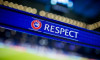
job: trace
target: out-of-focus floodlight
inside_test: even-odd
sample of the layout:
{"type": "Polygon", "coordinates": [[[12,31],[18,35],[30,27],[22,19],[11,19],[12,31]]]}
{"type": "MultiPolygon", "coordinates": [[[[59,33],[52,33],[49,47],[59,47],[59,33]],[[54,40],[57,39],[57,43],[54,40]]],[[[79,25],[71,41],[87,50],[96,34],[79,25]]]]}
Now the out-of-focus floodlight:
{"type": "Polygon", "coordinates": [[[19,5],[18,8],[20,10],[24,10],[24,7],[21,5],[19,5]]]}
{"type": "Polygon", "coordinates": [[[3,4],[3,0],[0,0],[0,5],[2,5],[3,4]]]}
{"type": "Polygon", "coordinates": [[[13,7],[13,8],[18,9],[18,4],[14,4],[13,7]]]}
{"type": "Polygon", "coordinates": [[[33,8],[33,13],[36,14],[37,13],[37,9],[35,8],[33,8]]]}
{"type": "Polygon", "coordinates": [[[8,5],[9,7],[13,7],[14,3],[12,2],[11,1],[8,5]]]}
{"type": "Polygon", "coordinates": [[[3,5],[4,4],[6,6],[8,6],[9,2],[8,1],[4,1],[3,5]]]}
{"type": "Polygon", "coordinates": [[[45,10],[44,12],[43,10],[39,12],[40,17],[41,16],[45,16],[46,15],[45,10]]]}

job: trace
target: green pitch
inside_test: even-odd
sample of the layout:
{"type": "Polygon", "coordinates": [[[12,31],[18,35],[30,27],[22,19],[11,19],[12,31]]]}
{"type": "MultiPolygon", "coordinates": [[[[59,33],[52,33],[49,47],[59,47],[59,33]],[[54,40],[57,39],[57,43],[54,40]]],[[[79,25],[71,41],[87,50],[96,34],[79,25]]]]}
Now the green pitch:
{"type": "Polygon", "coordinates": [[[46,57],[40,56],[34,55],[36,54],[31,54],[24,52],[16,51],[12,49],[4,48],[0,48],[0,60],[54,60],[46,57]]]}

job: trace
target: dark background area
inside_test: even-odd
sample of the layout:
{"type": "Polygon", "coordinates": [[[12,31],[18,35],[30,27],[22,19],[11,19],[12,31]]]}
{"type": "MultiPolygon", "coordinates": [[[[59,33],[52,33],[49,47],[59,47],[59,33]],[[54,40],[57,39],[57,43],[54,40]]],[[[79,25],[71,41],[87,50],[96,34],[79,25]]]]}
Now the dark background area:
{"type": "Polygon", "coordinates": [[[84,22],[88,24],[90,24],[100,21],[100,0],[68,0],[73,2],[73,6],[70,8],[66,5],[68,4],[63,4],[65,5],[57,3],[56,5],[62,6],[68,9],[66,11],[68,12],[66,13],[60,11],[56,11],[52,9],[53,4],[52,6],[51,1],[52,0],[20,0],[22,1],[18,0],[4,0],[7,1],[15,3],[26,6],[30,7],[35,8],[39,11],[42,10],[49,12],[50,12],[61,15],[66,17],[70,17],[69,18],[84,22]]]}

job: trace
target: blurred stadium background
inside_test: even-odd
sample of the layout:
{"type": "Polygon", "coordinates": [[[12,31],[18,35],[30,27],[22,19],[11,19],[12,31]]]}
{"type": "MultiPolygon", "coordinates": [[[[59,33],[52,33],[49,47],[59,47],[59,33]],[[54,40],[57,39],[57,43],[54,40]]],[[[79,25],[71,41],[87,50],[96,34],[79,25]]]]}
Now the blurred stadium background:
{"type": "MultiPolygon", "coordinates": [[[[0,60],[99,60],[100,58],[100,50],[98,49],[91,48],[87,47],[83,47],[78,45],[67,43],[62,42],[41,37],[33,35],[28,34],[21,32],[16,31],[7,29],[0,27],[0,60]]],[[[3,5],[13,8],[25,11],[31,13],[46,17],[52,19],[59,20],[59,21],[74,25],[91,30],[97,31],[100,32],[100,0],[0,0],[0,4],[3,5]],[[66,20],[67,18],[67,22],[66,20]]]]}

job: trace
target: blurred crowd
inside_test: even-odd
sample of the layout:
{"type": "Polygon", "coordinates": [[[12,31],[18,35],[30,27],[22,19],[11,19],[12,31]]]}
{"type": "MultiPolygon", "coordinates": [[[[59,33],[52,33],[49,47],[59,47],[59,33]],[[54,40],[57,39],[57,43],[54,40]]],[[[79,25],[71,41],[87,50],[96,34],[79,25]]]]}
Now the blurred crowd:
{"type": "MultiPolygon", "coordinates": [[[[36,48],[36,46],[43,47],[43,48],[54,52],[55,50],[57,52],[58,51],[66,55],[66,54],[73,53],[77,54],[84,57],[94,59],[100,59],[100,50],[98,49],[91,48],[87,47],[83,47],[78,45],[67,43],[63,42],[50,39],[42,37],[40,37],[38,36],[25,33],[12,30],[3,28],[0,28],[0,42],[1,42],[8,46],[11,45],[15,46],[19,46],[26,47],[26,46],[31,48],[35,46],[36,48]]],[[[44,49],[39,49],[42,50],[44,49]]]]}

